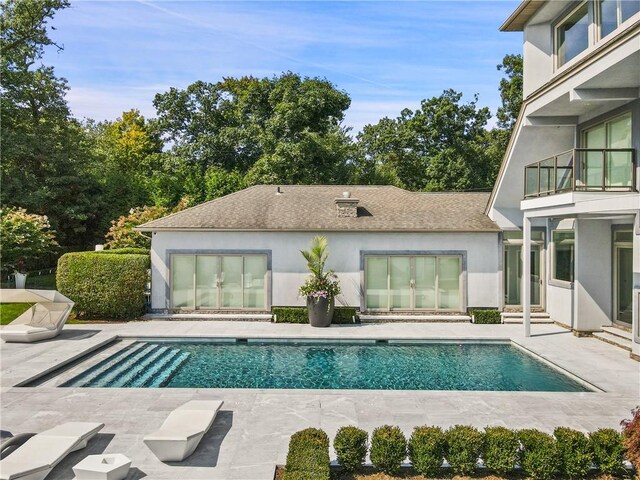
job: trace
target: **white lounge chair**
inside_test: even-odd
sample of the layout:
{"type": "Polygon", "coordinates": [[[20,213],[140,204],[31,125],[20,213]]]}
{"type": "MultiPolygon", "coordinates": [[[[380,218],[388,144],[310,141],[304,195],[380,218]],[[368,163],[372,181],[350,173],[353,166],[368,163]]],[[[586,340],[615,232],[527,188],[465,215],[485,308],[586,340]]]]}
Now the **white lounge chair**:
{"type": "Polygon", "coordinates": [[[219,410],[223,404],[223,401],[194,400],[186,403],[171,412],[160,428],[153,433],[144,437],[143,441],[160,461],[182,461],[193,453],[204,435],[209,430],[219,410]]]}
{"type": "Polygon", "coordinates": [[[16,302],[25,303],[36,303],[32,307],[0,330],[0,337],[7,342],[32,342],[52,338],[56,336],[61,332],[74,304],[71,300],[56,291],[15,289],[2,289],[0,293],[0,300],[4,303],[16,302]]]}
{"type": "Polygon", "coordinates": [[[68,422],[33,436],[4,459],[0,461],[0,480],[43,480],[59,462],[72,452],[84,448],[89,440],[94,436],[105,426],[101,423],[85,422],[68,422]]]}

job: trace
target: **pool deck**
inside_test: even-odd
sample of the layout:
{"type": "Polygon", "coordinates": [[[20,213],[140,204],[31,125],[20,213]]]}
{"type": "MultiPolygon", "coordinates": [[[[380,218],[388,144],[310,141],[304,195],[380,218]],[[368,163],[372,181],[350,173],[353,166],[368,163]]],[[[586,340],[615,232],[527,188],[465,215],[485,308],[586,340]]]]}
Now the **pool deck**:
{"type": "Polygon", "coordinates": [[[640,401],[640,363],[630,359],[628,353],[593,338],[577,338],[571,332],[551,324],[532,325],[532,337],[524,338],[522,325],[474,325],[463,323],[395,323],[334,326],[328,329],[314,329],[306,325],[273,324],[262,322],[200,321],[148,321],[119,324],[68,325],[58,338],[33,344],[0,344],[0,425],[3,436],[41,431],[66,421],[101,421],[107,426],[85,449],[69,455],[46,479],[73,479],[72,467],[89,454],[103,453],[122,453],[133,459],[129,479],[273,479],[274,465],[285,462],[289,436],[295,431],[311,426],[323,428],[332,438],[339,427],[352,424],[370,431],[383,424],[396,424],[409,435],[414,426],[468,424],[477,426],[502,425],[514,428],[537,428],[548,431],[559,425],[590,431],[602,427],[618,428],[620,423],[640,401]],[[55,378],[34,387],[14,387],[20,383],[116,336],[143,337],[208,337],[371,339],[455,339],[482,340],[509,339],[603,390],[599,392],[571,393],[520,392],[285,390],[239,389],[143,389],[55,388],[55,378]],[[212,428],[193,455],[184,462],[168,464],[158,461],[142,442],[143,436],[156,429],[173,409],[186,401],[196,399],[224,399],[224,404],[212,428]]]}

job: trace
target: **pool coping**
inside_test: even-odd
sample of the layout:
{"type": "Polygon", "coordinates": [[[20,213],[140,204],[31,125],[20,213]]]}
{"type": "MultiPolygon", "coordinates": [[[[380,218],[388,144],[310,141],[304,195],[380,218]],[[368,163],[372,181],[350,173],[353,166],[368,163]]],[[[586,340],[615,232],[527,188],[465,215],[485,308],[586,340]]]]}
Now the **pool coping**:
{"type": "MultiPolygon", "coordinates": [[[[277,337],[249,337],[234,335],[209,335],[205,334],[181,336],[169,335],[155,335],[151,336],[126,334],[116,334],[99,342],[76,354],[14,385],[16,387],[35,388],[65,373],[71,366],[78,365],[89,358],[98,351],[123,340],[139,340],[153,342],[209,343],[216,340],[222,343],[238,343],[239,340],[254,343],[268,342],[284,344],[298,342],[308,344],[354,344],[373,345],[383,343],[391,345],[414,344],[477,344],[510,345],[543,364],[563,375],[587,389],[587,392],[557,392],[539,391],[547,394],[560,393],[607,393],[606,390],[559,365],[540,354],[522,345],[509,337],[499,338],[466,338],[444,337],[420,338],[379,338],[343,337],[338,339],[329,337],[301,337],[297,335],[288,335],[277,337]]],[[[485,392],[502,392],[498,390],[429,390],[329,389],[265,389],[283,391],[312,391],[351,392],[355,391],[378,392],[402,392],[431,391],[464,392],[468,391],[485,392]]],[[[511,393],[523,393],[540,392],[535,390],[505,390],[511,393]]],[[[256,391],[254,388],[234,388],[234,390],[256,391]]],[[[59,385],[54,388],[75,388],[59,385]]],[[[210,387],[213,391],[218,388],[210,387]]]]}

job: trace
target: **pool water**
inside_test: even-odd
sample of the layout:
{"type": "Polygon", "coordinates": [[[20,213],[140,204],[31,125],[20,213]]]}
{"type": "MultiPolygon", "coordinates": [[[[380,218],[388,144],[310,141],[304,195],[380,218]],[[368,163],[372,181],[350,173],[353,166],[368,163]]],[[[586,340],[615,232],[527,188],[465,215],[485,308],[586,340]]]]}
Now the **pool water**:
{"type": "Polygon", "coordinates": [[[428,343],[414,344],[269,342],[263,341],[212,343],[195,342],[137,341],[64,383],[65,387],[206,388],[321,389],[390,390],[462,390],[582,392],[589,389],[510,344],[428,343]]]}

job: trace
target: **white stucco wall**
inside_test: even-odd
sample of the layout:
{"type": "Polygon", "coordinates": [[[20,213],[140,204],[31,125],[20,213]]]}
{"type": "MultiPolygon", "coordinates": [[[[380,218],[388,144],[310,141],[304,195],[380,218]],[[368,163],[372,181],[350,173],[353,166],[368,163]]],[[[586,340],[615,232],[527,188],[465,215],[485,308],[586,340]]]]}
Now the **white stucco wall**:
{"type": "Polygon", "coordinates": [[[546,295],[547,300],[546,305],[550,318],[567,326],[573,328],[573,289],[569,285],[565,286],[556,285],[552,283],[548,283],[546,286],[546,295]]]}
{"type": "Polygon", "coordinates": [[[304,300],[297,297],[297,290],[307,276],[306,264],[299,251],[308,248],[314,235],[322,234],[328,237],[330,253],[327,268],[335,270],[341,282],[343,294],[338,298],[338,304],[360,306],[360,251],[466,251],[466,261],[467,307],[498,307],[500,303],[499,265],[500,253],[498,233],[422,233],[278,232],[155,232],[152,238],[152,309],[164,309],[168,307],[168,301],[166,296],[169,274],[167,250],[271,250],[272,270],[272,293],[271,304],[275,306],[302,305],[304,300]]]}

